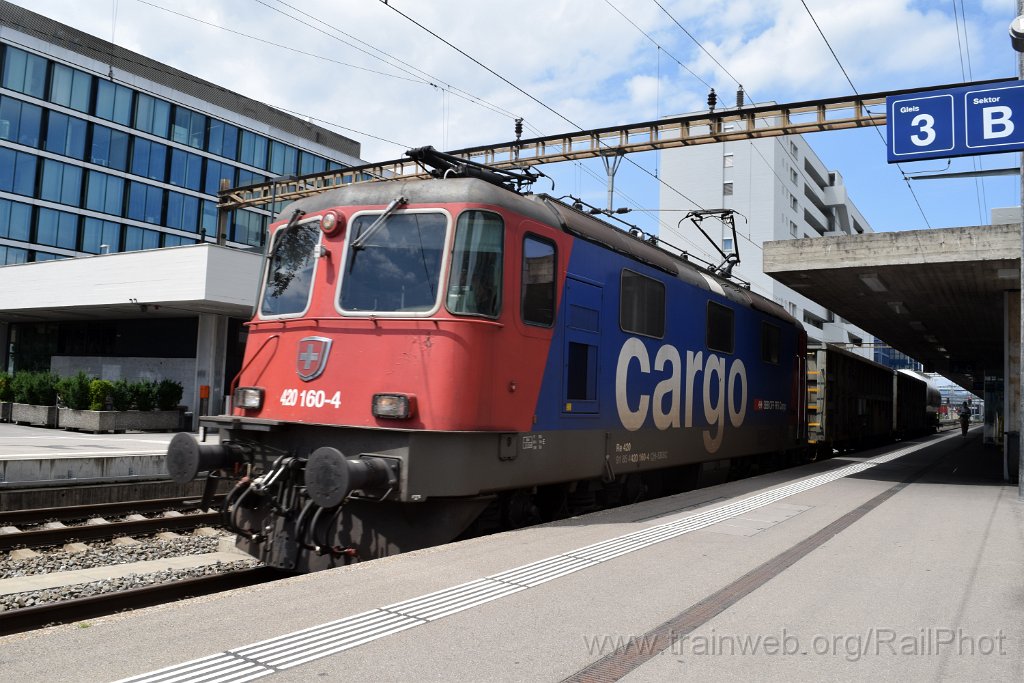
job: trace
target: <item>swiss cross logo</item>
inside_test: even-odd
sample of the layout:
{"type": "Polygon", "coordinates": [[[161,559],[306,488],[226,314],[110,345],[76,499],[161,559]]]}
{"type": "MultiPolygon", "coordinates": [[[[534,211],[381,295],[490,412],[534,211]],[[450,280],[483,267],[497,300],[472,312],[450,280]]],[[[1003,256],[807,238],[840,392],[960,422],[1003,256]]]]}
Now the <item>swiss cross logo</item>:
{"type": "Polygon", "coordinates": [[[305,337],[299,341],[296,370],[299,377],[304,381],[310,381],[321,375],[326,366],[332,342],[328,337],[305,337]]]}

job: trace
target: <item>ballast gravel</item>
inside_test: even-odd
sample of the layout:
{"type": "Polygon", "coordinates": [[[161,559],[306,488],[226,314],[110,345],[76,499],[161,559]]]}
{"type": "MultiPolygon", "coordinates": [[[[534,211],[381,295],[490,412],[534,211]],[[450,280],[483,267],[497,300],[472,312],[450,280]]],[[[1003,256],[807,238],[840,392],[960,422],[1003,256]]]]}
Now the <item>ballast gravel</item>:
{"type": "MultiPolygon", "coordinates": [[[[73,553],[57,550],[42,553],[32,558],[15,560],[6,555],[0,558],[0,579],[63,572],[216,552],[222,536],[183,536],[173,539],[142,538],[139,545],[118,545],[108,542],[90,543],[89,551],[73,553]]],[[[15,609],[136,588],[162,583],[232,571],[258,566],[259,561],[242,558],[235,562],[214,564],[198,567],[119,577],[82,584],[0,596],[0,611],[15,609]]]]}

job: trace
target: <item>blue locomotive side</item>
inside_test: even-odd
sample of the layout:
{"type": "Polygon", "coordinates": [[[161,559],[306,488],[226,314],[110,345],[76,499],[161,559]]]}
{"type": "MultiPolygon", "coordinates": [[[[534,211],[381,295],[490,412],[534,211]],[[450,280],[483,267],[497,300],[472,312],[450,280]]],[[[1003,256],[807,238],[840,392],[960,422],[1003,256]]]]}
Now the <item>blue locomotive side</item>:
{"type": "Polygon", "coordinates": [[[751,304],[757,295],[691,267],[679,276],[649,266],[603,246],[578,238],[574,243],[537,409],[536,431],[575,431],[579,443],[586,432],[603,437],[613,471],[736,457],[795,448],[802,439],[801,417],[802,327],[778,308],[778,316],[770,312],[774,305],[762,299],[757,309],[751,304]]]}

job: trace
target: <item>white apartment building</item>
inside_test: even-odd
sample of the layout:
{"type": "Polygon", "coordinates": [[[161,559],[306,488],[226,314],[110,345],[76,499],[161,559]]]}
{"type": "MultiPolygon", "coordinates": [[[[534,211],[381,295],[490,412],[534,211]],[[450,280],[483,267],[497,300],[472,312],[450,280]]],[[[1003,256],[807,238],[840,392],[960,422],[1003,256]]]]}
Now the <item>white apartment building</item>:
{"type": "MultiPolygon", "coordinates": [[[[705,252],[712,252],[705,239],[691,222],[679,223],[693,209],[729,208],[736,211],[737,244],[733,243],[732,233],[717,221],[705,220],[703,226],[726,254],[738,251],[741,260],[731,275],[749,283],[752,290],[774,300],[804,324],[810,341],[848,344],[853,352],[873,359],[874,337],[763,273],[762,244],[768,241],[873,232],[870,226],[847,195],[840,173],[828,170],[801,135],[714,143],[666,150],[660,154],[661,181],[659,203],[663,222],[676,227],[689,241],[705,252]]],[[[679,242],[670,235],[662,234],[666,240],[679,242]]]]}

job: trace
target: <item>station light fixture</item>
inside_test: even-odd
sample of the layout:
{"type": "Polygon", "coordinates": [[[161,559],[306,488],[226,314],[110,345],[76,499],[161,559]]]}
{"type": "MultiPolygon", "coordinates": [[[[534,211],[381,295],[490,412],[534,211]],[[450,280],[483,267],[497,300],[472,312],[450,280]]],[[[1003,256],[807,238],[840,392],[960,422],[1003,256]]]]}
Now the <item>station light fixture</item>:
{"type": "Polygon", "coordinates": [[[886,304],[898,315],[903,315],[909,313],[905,305],[902,301],[891,301],[886,304]]]}
{"type": "Polygon", "coordinates": [[[879,293],[889,291],[885,284],[881,281],[877,275],[872,273],[868,273],[866,274],[861,274],[858,276],[865,286],[866,286],[873,292],[879,293]]]}

